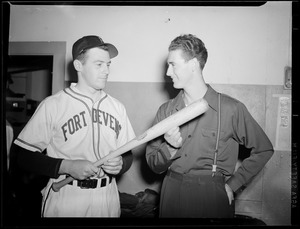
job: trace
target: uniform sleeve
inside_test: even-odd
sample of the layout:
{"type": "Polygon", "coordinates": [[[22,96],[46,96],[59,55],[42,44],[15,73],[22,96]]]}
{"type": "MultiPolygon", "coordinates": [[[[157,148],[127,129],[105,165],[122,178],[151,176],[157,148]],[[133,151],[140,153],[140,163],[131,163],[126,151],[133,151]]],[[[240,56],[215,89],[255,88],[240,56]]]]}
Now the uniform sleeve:
{"type": "Polygon", "coordinates": [[[54,127],[53,126],[53,115],[55,112],[55,106],[51,105],[52,104],[50,100],[44,99],[46,100],[42,101],[31,118],[22,130],[14,142],[16,144],[28,150],[35,152],[37,151],[40,152],[44,151],[49,144],[52,136],[54,127]]]}
{"type": "Polygon", "coordinates": [[[55,106],[51,105],[52,101],[48,99],[43,100],[40,104],[31,118],[22,130],[14,142],[15,144],[16,153],[17,157],[16,161],[18,166],[26,170],[51,177],[52,178],[58,178],[58,172],[62,159],[58,159],[50,157],[44,154],[43,153],[49,144],[54,129],[53,124],[53,115],[56,111],[55,106]]]}
{"type": "MultiPolygon", "coordinates": [[[[151,141],[149,141],[146,147],[146,155],[145,153],[147,163],[150,168],[151,168],[154,173],[160,174],[166,171],[172,163],[174,159],[178,158],[176,157],[171,160],[170,158],[171,156],[167,147],[167,144],[163,136],[161,136],[151,141]]],[[[166,113],[166,105],[162,105],[157,112],[153,124],[154,125],[156,124],[167,117],[166,113]]]]}
{"type": "Polygon", "coordinates": [[[242,145],[251,150],[250,156],[242,161],[241,165],[234,174],[227,182],[233,191],[237,191],[241,186],[245,185],[256,175],[262,170],[265,165],[273,155],[274,151],[272,144],[269,139],[265,133],[259,125],[254,119],[248,111],[244,104],[238,102],[236,109],[235,115],[233,121],[234,137],[237,142],[242,145]]]}

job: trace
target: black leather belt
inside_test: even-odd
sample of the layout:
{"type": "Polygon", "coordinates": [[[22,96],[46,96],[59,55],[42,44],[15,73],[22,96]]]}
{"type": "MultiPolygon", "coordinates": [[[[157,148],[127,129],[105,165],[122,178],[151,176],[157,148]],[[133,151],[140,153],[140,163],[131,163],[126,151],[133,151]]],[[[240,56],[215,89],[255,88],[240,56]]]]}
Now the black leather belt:
{"type": "Polygon", "coordinates": [[[112,180],[112,177],[108,176],[105,177],[97,179],[93,179],[77,180],[72,181],[69,183],[68,184],[70,185],[77,186],[83,189],[90,189],[101,188],[106,186],[110,184],[112,180]]]}

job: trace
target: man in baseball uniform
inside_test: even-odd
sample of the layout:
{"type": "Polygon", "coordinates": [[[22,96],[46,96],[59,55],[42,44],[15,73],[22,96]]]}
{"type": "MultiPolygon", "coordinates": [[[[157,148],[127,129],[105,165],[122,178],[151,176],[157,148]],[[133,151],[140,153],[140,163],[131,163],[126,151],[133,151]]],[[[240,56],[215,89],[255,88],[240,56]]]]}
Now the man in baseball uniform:
{"type": "Polygon", "coordinates": [[[14,142],[17,148],[18,154],[17,160],[20,167],[50,177],[48,184],[42,191],[43,199],[41,213],[41,217],[119,217],[121,213],[119,195],[115,177],[127,171],[132,163],[132,153],[128,152],[122,155],[109,160],[99,168],[94,165],[94,163],[134,138],[135,134],[126,112],[124,105],[119,101],[106,93],[104,89],[108,78],[111,59],[118,55],[118,51],[114,45],[104,42],[99,36],[84,36],[75,42],[72,49],[73,63],[78,75],[78,82],[51,96],[42,101],[29,121],[14,142]],[[64,179],[68,176],[72,176],[75,180],[66,185],[56,192],[51,188],[53,183],[64,179]],[[46,156],[42,153],[46,149],[46,156]]]}

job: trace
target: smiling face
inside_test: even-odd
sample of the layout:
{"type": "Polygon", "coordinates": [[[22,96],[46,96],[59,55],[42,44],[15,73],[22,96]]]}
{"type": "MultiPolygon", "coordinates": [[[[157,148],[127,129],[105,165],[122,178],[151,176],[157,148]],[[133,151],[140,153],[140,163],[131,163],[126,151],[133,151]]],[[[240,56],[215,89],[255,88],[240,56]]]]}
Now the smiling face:
{"type": "Polygon", "coordinates": [[[178,49],[169,52],[167,61],[168,65],[168,69],[166,74],[172,79],[174,88],[181,89],[187,87],[191,81],[192,77],[192,67],[190,63],[190,61],[186,61],[183,56],[182,54],[182,50],[178,49]]]}
{"type": "Polygon", "coordinates": [[[78,83],[82,87],[90,91],[93,90],[101,90],[105,88],[107,80],[109,73],[109,69],[111,62],[109,52],[97,47],[88,50],[85,55],[86,55],[83,61],[75,60],[74,65],[77,71],[79,72],[78,83]]]}

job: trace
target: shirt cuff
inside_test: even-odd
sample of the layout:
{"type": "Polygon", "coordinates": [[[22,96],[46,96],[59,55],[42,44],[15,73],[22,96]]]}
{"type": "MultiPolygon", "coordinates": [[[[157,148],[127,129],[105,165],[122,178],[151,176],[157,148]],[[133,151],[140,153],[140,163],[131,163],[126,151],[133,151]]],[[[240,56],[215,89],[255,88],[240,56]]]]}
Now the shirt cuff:
{"type": "Polygon", "coordinates": [[[166,142],[164,143],[163,144],[160,150],[161,150],[161,151],[164,155],[167,160],[175,160],[179,158],[180,158],[182,153],[181,152],[179,148],[173,157],[172,156],[169,150],[167,145],[169,144],[166,142]]]}
{"type": "Polygon", "coordinates": [[[236,192],[244,185],[236,179],[233,178],[235,177],[231,177],[226,183],[228,184],[233,191],[233,192],[237,193],[236,192]]]}

